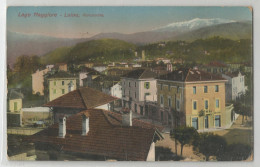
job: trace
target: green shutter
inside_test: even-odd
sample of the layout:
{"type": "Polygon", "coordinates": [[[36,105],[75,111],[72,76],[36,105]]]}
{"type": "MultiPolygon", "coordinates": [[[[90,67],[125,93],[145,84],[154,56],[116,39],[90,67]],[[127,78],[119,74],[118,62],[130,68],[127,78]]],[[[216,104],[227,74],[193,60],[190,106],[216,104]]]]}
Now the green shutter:
{"type": "Polygon", "coordinates": [[[17,111],[17,102],[14,102],[14,111],[17,111]]]}
{"type": "Polygon", "coordinates": [[[149,89],[150,87],[150,82],[144,82],[144,88],[149,89]]]}

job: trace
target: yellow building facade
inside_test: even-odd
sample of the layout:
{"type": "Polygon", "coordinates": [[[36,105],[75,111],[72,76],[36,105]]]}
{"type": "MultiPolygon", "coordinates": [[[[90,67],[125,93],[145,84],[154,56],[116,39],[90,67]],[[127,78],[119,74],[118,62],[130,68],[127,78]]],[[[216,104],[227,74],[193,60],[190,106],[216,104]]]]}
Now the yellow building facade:
{"type": "MultiPolygon", "coordinates": [[[[231,122],[226,118],[225,89],[225,84],[226,80],[222,78],[218,77],[211,76],[203,72],[198,72],[197,76],[194,74],[198,71],[194,70],[181,70],[186,74],[179,77],[177,76],[181,73],[180,71],[174,72],[176,74],[169,75],[166,77],[157,80],[158,105],[160,109],[160,114],[162,123],[170,124],[176,120],[178,125],[192,126],[196,129],[200,130],[216,128],[221,128],[225,126],[231,122]],[[174,117],[174,111],[180,116],[177,121],[174,117]]],[[[176,122],[171,125],[175,126],[176,126],[176,122]]]]}
{"type": "Polygon", "coordinates": [[[51,78],[49,79],[48,80],[49,89],[48,87],[49,94],[48,101],[51,101],[67,93],[76,89],[77,89],[77,78],[51,78]]]}
{"type": "Polygon", "coordinates": [[[22,108],[22,99],[11,99],[13,100],[9,100],[9,111],[12,112],[20,112],[22,108]]]}

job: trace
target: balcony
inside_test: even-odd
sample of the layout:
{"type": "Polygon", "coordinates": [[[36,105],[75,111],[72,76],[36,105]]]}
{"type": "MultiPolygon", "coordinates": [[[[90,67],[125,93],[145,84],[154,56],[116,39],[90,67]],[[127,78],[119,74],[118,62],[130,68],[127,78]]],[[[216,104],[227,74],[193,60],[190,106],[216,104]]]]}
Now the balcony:
{"type": "Polygon", "coordinates": [[[157,101],[157,95],[146,95],[145,97],[145,101],[150,102],[148,101],[155,102],[157,101]]]}

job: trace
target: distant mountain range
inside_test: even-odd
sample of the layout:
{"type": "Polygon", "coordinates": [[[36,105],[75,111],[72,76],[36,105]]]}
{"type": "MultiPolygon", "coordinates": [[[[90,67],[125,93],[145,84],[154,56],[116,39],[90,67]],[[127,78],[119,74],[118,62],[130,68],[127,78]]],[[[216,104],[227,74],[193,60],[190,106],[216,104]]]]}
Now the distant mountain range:
{"type": "Polygon", "coordinates": [[[131,34],[111,33],[101,33],[89,38],[76,39],[66,38],[58,38],[40,35],[32,34],[25,34],[14,32],[7,32],[7,62],[11,64],[15,61],[16,57],[23,55],[44,55],[49,52],[57,48],[64,47],[69,47],[81,42],[104,38],[117,39],[136,44],[141,45],[163,41],[174,41],[179,40],[192,41],[197,39],[201,39],[208,38],[214,36],[219,36],[221,37],[235,40],[240,39],[252,39],[252,23],[248,21],[242,22],[236,22],[232,20],[220,19],[201,19],[197,18],[192,20],[188,21],[173,23],[144,32],[139,32],[131,34]]]}
{"type": "Polygon", "coordinates": [[[205,39],[211,37],[217,36],[225,38],[234,40],[243,39],[252,39],[252,24],[249,22],[231,22],[233,23],[228,23],[211,26],[209,26],[193,30],[193,31],[188,32],[177,35],[169,39],[170,40],[177,40],[192,41],[198,39],[205,39]]]}
{"type": "Polygon", "coordinates": [[[153,30],[151,31],[158,32],[172,32],[176,31],[181,32],[185,32],[190,31],[204,27],[216,25],[221,24],[236,22],[234,20],[222,19],[218,18],[210,19],[204,19],[196,18],[188,21],[178,22],[177,22],[169,24],[165,26],[160,27],[153,30]]]}
{"type": "Polygon", "coordinates": [[[71,46],[83,41],[85,41],[85,39],[78,39],[58,38],[35,34],[28,34],[13,32],[7,31],[7,63],[12,65],[15,61],[16,57],[23,55],[43,55],[57,48],[62,47],[71,46]]]}
{"type": "Polygon", "coordinates": [[[123,40],[129,42],[137,44],[144,44],[157,42],[162,41],[168,41],[172,40],[174,41],[179,40],[192,41],[198,39],[203,39],[215,36],[218,36],[226,38],[235,40],[240,39],[252,39],[252,22],[237,22],[224,20],[223,19],[221,23],[220,20],[212,20],[212,19],[205,21],[195,19],[190,22],[185,22],[186,24],[182,23],[178,24],[171,24],[151,31],[134,33],[132,34],[108,33],[102,33],[90,38],[93,39],[110,38],[123,40]],[[194,22],[197,20],[199,22],[194,22]]]}

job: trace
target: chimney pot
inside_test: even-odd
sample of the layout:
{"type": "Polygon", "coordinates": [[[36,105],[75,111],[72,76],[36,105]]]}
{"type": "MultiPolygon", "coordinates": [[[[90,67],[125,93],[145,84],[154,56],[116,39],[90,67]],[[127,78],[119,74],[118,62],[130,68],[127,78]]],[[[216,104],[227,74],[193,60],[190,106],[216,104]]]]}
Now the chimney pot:
{"type": "Polygon", "coordinates": [[[66,134],[66,118],[64,115],[64,117],[59,119],[59,137],[60,137],[64,138],[66,134]]]}
{"type": "Polygon", "coordinates": [[[84,115],[82,115],[82,135],[87,135],[87,134],[89,131],[89,118],[84,115]]]}
{"type": "Polygon", "coordinates": [[[130,112],[126,114],[123,114],[122,117],[122,124],[125,126],[132,126],[132,110],[130,110],[130,112]]]}

